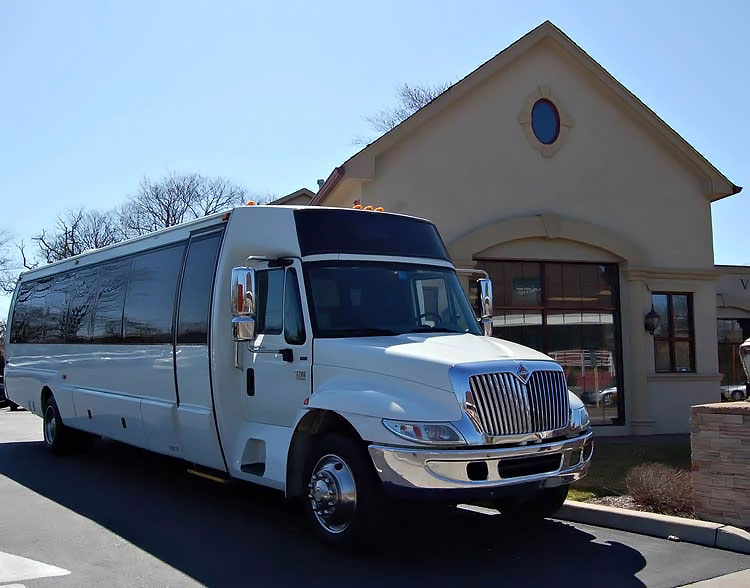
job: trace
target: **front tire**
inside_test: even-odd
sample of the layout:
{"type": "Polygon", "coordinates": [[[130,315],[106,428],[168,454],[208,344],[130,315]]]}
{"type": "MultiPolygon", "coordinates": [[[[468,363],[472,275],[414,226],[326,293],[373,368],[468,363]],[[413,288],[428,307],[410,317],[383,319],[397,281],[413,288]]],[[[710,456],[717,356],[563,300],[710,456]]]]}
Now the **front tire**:
{"type": "Polygon", "coordinates": [[[381,489],[366,452],[360,445],[348,437],[330,434],[317,439],[308,456],[304,472],[304,479],[307,489],[307,497],[304,501],[305,515],[312,530],[326,545],[345,551],[359,551],[372,544],[378,536],[382,517],[380,506],[382,502],[381,489]]]}
{"type": "Polygon", "coordinates": [[[552,488],[546,488],[533,491],[523,496],[502,498],[495,501],[496,508],[504,515],[512,520],[528,522],[541,520],[552,516],[563,504],[567,497],[569,489],[569,485],[563,485],[552,488]]]}
{"type": "Polygon", "coordinates": [[[57,406],[53,396],[49,396],[45,402],[44,406],[43,421],[43,428],[44,442],[47,449],[56,454],[61,454],[70,450],[73,444],[74,431],[64,425],[57,406]]]}

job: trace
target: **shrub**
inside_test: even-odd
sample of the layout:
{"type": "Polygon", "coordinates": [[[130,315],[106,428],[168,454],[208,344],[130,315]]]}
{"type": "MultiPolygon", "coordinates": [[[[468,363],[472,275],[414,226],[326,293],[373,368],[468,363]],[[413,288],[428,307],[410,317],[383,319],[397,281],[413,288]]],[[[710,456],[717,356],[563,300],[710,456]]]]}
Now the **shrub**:
{"type": "Polygon", "coordinates": [[[690,472],[659,463],[647,463],[633,467],[628,473],[625,481],[628,492],[632,497],[634,501],[658,513],[678,515],[693,515],[692,485],[690,472]]]}

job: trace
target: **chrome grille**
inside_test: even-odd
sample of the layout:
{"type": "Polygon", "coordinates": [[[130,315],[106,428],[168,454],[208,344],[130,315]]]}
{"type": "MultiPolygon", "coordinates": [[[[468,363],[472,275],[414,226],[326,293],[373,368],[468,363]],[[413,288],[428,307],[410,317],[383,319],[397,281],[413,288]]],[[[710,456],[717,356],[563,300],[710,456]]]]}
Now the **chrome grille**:
{"type": "Polygon", "coordinates": [[[561,371],[533,371],[525,385],[512,372],[502,372],[470,376],[470,393],[467,397],[467,404],[472,403],[484,433],[493,436],[539,433],[563,428],[568,425],[569,415],[569,404],[566,378],[561,371]]]}

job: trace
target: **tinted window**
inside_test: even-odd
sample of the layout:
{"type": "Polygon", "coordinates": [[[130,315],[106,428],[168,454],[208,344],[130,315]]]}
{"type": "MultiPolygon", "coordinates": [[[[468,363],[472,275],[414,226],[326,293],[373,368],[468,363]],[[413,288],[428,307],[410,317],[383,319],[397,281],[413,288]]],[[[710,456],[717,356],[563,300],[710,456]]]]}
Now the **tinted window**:
{"type": "Polygon", "coordinates": [[[12,318],[11,332],[10,339],[11,343],[23,343],[28,341],[29,333],[28,317],[30,305],[30,300],[33,289],[33,282],[27,282],[20,285],[16,298],[12,318]]]}
{"type": "Polygon", "coordinates": [[[123,341],[127,343],[172,343],[172,318],[178,278],[182,262],[184,243],[138,255],[133,258],[127,290],[124,312],[124,330],[123,341]]]}
{"type": "Polygon", "coordinates": [[[65,339],[69,299],[74,276],[71,272],[57,276],[49,294],[47,302],[46,333],[46,343],[63,343],[65,339]]]}
{"type": "Polygon", "coordinates": [[[284,273],[283,268],[257,272],[257,290],[258,294],[257,313],[257,333],[280,334],[282,327],[282,312],[284,273]]]}
{"type": "Polygon", "coordinates": [[[65,340],[69,343],[89,343],[91,336],[91,326],[95,302],[97,297],[98,277],[98,269],[93,267],[79,269],[74,272],[69,294],[69,301],[67,317],[65,340]]]}
{"type": "Polygon", "coordinates": [[[434,225],[427,221],[384,213],[356,210],[305,209],[295,211],[295,218],[302,256],[307,255],[336,252],[341,253],[374,254],[449,259],[446,249],[434,225]]]}
{"type": "Polygon", "coordinates": [[[51,290],[53,283],[52,277],[44,280],[35,282],[29,302],[28,319],[28,337],[26,342],[31,343],[44,343],[48,325],[46,324],[47,314],[47,297],[51,290]]]}
{"type": "Polygon", "coordinates": [[[285,286],[284,301],[284,333],[286,342],[290,344],[303,344],[305,341],[305,332],[304,321],[296,269],[289,269],[287,275],[285,286]]]}
{"type": "Polygon", "coordinates": [[[192,240],[188,250],[180,294],[177,343],[190,343],[207,343],[210,302],[218,252],[222,234],[214,233],[207,237],[192,240]]]}
{"type": "Polygon", "coordinates": [[[127,259],[104,264],[96,267],[99,275],[99,283],[93,326],[92,338],[94,343],[121,343],[123,307],[131,262],[131,260],[127,259]]]}

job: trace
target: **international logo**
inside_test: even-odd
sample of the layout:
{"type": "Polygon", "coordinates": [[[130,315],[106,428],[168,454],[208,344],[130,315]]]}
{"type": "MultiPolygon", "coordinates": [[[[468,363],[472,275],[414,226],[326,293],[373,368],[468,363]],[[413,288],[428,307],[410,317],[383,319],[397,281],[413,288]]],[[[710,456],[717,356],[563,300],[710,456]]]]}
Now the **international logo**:
{"type": "Polygon", "coordinates": [[[517,367],[515,374],[518,379],[525,385],[528,381],[530,373],[526,367],[521,363],[517,367]]]}

